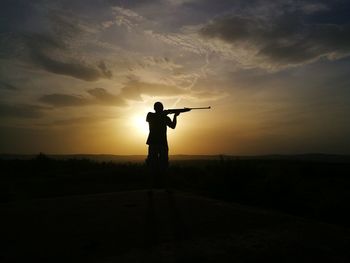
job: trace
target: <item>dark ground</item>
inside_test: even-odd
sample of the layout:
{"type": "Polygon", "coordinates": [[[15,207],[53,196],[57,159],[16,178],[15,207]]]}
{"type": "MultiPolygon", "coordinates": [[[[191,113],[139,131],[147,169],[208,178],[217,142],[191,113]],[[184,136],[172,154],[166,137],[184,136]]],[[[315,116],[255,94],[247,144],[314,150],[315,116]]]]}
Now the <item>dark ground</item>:
{"type": "Polygon", "coordinates": [[[333,162],[302,160],[227,160],[223,158],[216,160],[192,160],[174,163],[169,170],[170,184],[174,192],[169,193],[163,190],[157,190],[150,194],[148,190],[149,178],[147,169],[141,164],[117,164],[109,162],[100,163],[87,160],[55,160],[43,155],[31,160],[1,160],[0,209],[0,262],[204,262],[350,262],[350,249],[349,210],[350,206],[349,187],[350,164],[346,162],[333,162]]]}
{"type": "Polygon", "coordinates": [[[350,231],[343,227],[317,222],[283,214],[219,201],[181,192],[169,193],[157,189],[152,196],[145,190],[113,193],[95,194],[12,202],[0,206],[2,222],[1,227],[2,245],[1,262],[174,262],[350,262],[350,231]]]}

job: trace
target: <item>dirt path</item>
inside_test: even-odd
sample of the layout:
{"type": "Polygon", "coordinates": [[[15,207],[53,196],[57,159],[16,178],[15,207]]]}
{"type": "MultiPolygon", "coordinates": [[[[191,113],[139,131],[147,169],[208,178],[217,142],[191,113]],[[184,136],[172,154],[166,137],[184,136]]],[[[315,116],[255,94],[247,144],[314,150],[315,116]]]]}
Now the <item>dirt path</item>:
{"type": "Polygon", "coordinates": [[[34,200],[9,203],[0,205],[1,222],[0,227],[1,244],[0,262],[42,261],[48,262],[219,262],[350,262],[350,233],[349,229],[277,213],[234,204],[230,204],[185,193],[169,193],[159,190],[150,195],[148,191],[135,191],[34,200]]]}

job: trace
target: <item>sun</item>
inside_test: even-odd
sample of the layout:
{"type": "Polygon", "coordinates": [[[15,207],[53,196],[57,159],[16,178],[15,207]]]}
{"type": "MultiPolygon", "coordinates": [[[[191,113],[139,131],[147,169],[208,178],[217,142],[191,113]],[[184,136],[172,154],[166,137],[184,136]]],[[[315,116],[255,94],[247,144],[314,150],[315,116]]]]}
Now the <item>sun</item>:
{"type": "Polygon", "coordinates": [[[137,134],[145,137],[146,136],[148,135],[149,131],[148,122],[147,124],[145,117],[143,116],[137,115],[132,118],[132,127],[137,134]]]}

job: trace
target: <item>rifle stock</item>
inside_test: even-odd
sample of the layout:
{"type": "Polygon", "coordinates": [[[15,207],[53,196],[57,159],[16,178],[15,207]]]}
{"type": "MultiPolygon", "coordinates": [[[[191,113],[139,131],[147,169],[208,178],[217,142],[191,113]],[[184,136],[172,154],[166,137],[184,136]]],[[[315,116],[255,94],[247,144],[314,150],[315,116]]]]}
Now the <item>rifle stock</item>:
{"type": "Polygon", "coordinates": [[[162,111],[166,114],[177,114],[190,111],[193,110],[210,109],[212,108],[209,105],[208,107],[204,107],[190,108],[186,107],[178,109],[169,109],[162,111]]]}

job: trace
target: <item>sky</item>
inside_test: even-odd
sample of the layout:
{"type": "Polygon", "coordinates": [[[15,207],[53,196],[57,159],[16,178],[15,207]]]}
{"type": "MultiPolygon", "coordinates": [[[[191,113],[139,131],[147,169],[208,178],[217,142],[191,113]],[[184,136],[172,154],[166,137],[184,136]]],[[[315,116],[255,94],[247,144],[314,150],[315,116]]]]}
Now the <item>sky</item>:
{"type": "Polygon", "coordinates": [[[165,108],[174,108],[212,106],[211,110],[193,111],[181,114],[175,130],[168,129],[169,154],[221,154],[244,155],[317,153],[350,154],[350,16],[350,3],[346,0],[323,1],[283,0],[270,1],[256,0],[141,0],[1,0],[0,5],[0,153],[34,154],[40,152],[51,154],[87,153],[92,154],[146,154],[148,128],[145,118],[148,112],[153,111],[153,104],[157,101],[163,102],[165,108]]]}

